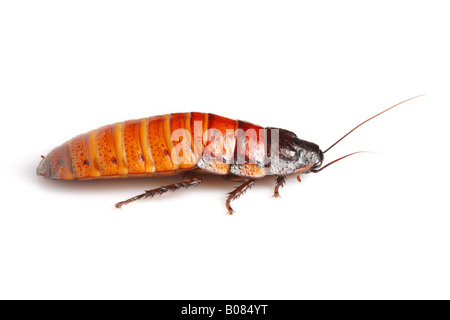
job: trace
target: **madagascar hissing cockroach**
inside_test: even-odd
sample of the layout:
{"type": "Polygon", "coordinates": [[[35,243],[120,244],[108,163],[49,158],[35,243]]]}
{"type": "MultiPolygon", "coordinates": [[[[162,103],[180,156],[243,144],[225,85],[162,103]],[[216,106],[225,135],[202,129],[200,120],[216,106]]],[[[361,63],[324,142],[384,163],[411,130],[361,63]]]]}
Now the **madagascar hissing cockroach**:
{"type": "Polygon", "coordinates": [[[228,194],[225,204],[229,214],[233,213],[230,203],[241,195],[254,184],[256,180],[268,175],[277,175],[273,197],[279,198],[279,188],[285,184],[287,175],[296,174],[300,182],[300,173],[317,173],[335,162],[359,152],[349,154],[322,166],[324,154],[361,125],[387,111],[418,96],[400,102],[359,124],[323,152],[316,144],[298,138],[293,132],[283,129],[269,127],[265,128],[245,121],[235,120],[208,113],[175,113],[121,122],[99,128],[77,136],[55,148],[41,161],[36,171],[37,175],[56,180],[82,180],[107,178],[152,177],[169,176],[184,173],[184,181],[156,188],[116,204],[117,208],[134,201],[192,186],[196,186],[202,182],[201,174],[209,173],[223,176],[229,180],[244,179],[244,183],[228,194]]]}

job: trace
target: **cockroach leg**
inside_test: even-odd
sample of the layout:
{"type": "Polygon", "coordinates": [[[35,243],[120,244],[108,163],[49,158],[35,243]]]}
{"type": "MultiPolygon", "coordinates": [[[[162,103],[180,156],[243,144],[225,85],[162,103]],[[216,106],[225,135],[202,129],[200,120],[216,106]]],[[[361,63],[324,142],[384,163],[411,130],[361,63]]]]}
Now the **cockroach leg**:
{"type": "Polygon", "coordinates": [[[254,185],[254,184],[256,180],[254,179],[249,179],[244,183],[228,194],[228,196],[225,205],[228,211],[227,214],[231,216],[234,212],[230,204],[231,202],[232,201],[238,198],[254,185]]]}
{"type": "Polygon", "coordinates": [[[301,182],[300,173],[297,175],[297,178],[298,182],[301,182]]]}
{"type": "Polygon", "coordinates": [[[133,197],[127,200],[116,203],[115,206],[117,208],[121,208],[122,206],[130,203],[140,199],[151,198],[157,195],[161,195],[169,191],[173,192],[177,190],[182,188],[186,188],[199,185],[203,179],[202,177],[190,175],[186,175],[184,178],[184,182],[177,183],[150,190],[147,190],[143,193],[139,195],[133,197]]]}
{"type": "Polygon", "coordinates": [[[280,198],[279,189],[280,188],[285,185],[286,181],[286,176],[278,176],[275,181],[276,181],[276,185],[275,185],[273,197],[276,198],[280,198]]]}

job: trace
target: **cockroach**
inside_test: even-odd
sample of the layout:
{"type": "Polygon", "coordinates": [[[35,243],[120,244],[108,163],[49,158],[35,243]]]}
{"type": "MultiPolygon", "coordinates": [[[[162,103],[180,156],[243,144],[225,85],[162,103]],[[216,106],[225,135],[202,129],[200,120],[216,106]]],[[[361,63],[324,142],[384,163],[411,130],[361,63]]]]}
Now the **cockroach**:
{"type": "Polygon", "coordinates": [[[323,152],[317,144],[299,139],[294,132],[283,129],[269,127],[265,128],[245,121],[234,120],[213,114],[196,112],[184,113],[175,113],[121,122],[99,128],[77,136],[55,148],[41,160],[36,172],[38,176],[59,180],[81,180],[111,178],[150,177],[170,176],[182,173],[184,177],[183,181],[153,189],[116,204],[117,209],[139,199],[150,198],[167,192],[199,185],[203,181],[202,174],[220,175],[230,180],[246,180],[228,195],[225,204],[228,214],[234,214],[230,203],[254,185],[257,180],[267,175],[276,175],[273,197],[278,198],[280,188],[285,184],[287,176],[295,174],[300,182],[300,174],[319,172],[336,162],[359,152],[350,153],[323,166],[324,154],[364,123],[403,103],[419,97],[419,95],[396,104],[364,121],[352,129],[323,152]]]}

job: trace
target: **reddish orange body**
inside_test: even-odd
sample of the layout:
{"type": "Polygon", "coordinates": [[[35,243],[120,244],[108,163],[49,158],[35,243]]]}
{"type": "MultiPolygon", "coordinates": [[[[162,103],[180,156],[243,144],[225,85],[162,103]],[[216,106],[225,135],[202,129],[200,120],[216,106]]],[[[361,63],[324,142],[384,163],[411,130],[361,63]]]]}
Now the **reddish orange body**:
{"type": "MultiPolygon", "coordinates": [[[[116,123],[99,128],[77,136],[52,150],[42,161],[37,170],[38,175],[57,180],[79,180],[109,178],[169,176],[198,168],[197,163],[206,146],[223,149],[223,141],[214,141],[214,131],[220,131],[221,136],[226,136],[226,131],[241,129],[246,131],[250,128],[255,130],[256,136],[249,138],[246,144],[257,142],[263,144],[263,137],[258,133],[264,128],[253,124],[223,117],[213,114],[193,112],[189,113],[176,113],[116,123]],[[178,141],[172,141],[172,134],[178,129],[184,129],[182,136],[178,141]],[[174,161],[172,150],[176,147],[182,151],[176,153],[180,161],[174,161]],[[199,129],[194,131],[194,125],[199,129]]],[[[228,174],[229,168],[226,164],[218,165],[212,170],[220,174],[228,174]]]]}
{"type": "Polygon", "coordinates": [[[231,119],[208,113],[177,113],[121,122],[99,128],[77,136],[51,151],[41,162],[36,171],[38,175],[57,180],[79,180],[109,178],[169,176],[184,172],[184,181],[150,190],[121,202],[115,203],[117,208],[140,199],[150,198],[164,193],[199,185],[203,179],[198,173],[210,173],[232,178],[247,179],[244,183],[228,194],[225,205],[230,215],[234,212],[230,203],[254,185],[255,181],[267,175],[277,175],[273,196],[279,198],[279,189],[285,184],[287,176],[295,173],[299,182],[301,173],[319,172],[334,163],[359,152],[349,154],[322,166],[325,153],[363,124],[404,102],[417,98],[418,96],[403,101],[375,115],[356,126],[323,152],[317,144],[300,139],[293,132],[283,129],[269,127],[265,128],[243,121],[231,119]]]}

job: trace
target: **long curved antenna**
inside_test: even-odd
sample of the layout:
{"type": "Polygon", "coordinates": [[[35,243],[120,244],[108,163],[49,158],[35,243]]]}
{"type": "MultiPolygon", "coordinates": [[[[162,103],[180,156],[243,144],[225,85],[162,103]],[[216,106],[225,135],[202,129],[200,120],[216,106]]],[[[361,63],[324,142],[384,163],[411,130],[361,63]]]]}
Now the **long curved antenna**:
{"type": "MultiPolygon", "coordinates": [[[[394,105],[375,115],[361,123],[355,127],[337,141],[324,151],[323,153],[325,153],[335,146],[337,144],[355,130],[367,122],[376,117],[397,106],[406,102],[425,95],[426,94],[423,94],[416,96],[403,101],[394,105]]],[[[324,168],[323,166],[322,170],[324,168]]]]}
{"type": "Polygon", "coordinates": [[[311,170],[311,172],[317,173],[329,166],[345,158],[355,154],[362,153],[372,153],[374,152],[366,151],[357,151],[339,158],[331,162],[320,168],[311,170]]]}

